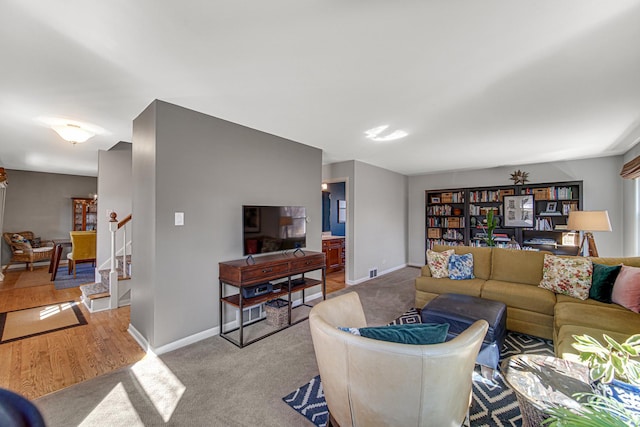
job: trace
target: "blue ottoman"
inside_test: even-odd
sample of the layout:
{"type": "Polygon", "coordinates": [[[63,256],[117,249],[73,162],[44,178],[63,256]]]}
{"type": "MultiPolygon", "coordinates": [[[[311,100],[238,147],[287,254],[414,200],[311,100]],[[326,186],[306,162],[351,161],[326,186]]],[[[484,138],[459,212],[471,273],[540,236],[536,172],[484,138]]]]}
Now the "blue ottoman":
{"type": "Polygon", "coordinates": [[[506,305],[501,302],[464,295],[456,294],[443,294],[430,301],[422,310],[421,317],[423,323],[449,323],[448,341],[465,330],[477,320],[484,319],[490,324],[476,362],[481,365],[494,369],[498,367],[500,353],[506,334],[506,305]]]}

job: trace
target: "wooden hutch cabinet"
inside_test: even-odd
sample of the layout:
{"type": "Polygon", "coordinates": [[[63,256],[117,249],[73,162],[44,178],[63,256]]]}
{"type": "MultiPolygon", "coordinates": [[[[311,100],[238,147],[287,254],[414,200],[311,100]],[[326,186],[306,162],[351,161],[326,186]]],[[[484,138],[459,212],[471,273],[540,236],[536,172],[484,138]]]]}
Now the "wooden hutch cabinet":
{"type": "Polygon", "coordinates": [[[97,202],[92,198],[72,198],[73,231],[91,231],[97,229],[97,202]]]}

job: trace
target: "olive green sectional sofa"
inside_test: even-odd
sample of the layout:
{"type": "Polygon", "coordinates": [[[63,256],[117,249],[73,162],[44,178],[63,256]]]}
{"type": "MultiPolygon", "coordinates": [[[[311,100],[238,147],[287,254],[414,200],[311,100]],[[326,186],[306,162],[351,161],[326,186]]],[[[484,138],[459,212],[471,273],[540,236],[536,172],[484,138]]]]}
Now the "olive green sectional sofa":
{"type": "MultiPolygon", "coordinates": [[[[453,248],[456,254],[473,253],[475,279],[463,280],[454,280],[447,278],[433,278],[428,265],[423,266],[421,275],[415,280],[416,294],[416,307],[421,308],[438,295],[446,293],[464,294],[504,302],[507,307],[507,329],[513,331],[553,340],[556,356],[561,357],[578,352],[571,345],[574,334],[588,334],[602,341],[602,334],[606,333],[615,339],[623,341],[629,336],[640,332],[640,315],[617,304],[607,304],[592,299],[582,300],[560,294],[538,287],[543,276],[544,255],[550,252],[526,251],[484,247],[448,246],[436,246],[433,251],[440,252],[453,248]]],[[[616,265],[622,264],[634,267],[640,267],[640,257],[628,257],[626,258],[590,258],[595,264],[616,265]]]]}

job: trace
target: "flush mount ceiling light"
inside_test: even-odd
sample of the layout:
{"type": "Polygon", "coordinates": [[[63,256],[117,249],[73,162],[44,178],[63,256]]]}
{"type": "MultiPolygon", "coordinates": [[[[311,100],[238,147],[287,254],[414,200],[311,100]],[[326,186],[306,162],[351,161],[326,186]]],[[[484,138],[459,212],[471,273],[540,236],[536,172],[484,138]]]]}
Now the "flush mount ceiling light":
{"type": "Polygon", "coordinates": [[[63,125],[56,125],[52,126],[53,130],[57,132],[63,139],[74,144],[79,143],[83,143],[96,134],[75,124],[69,123],[63,125]]]}
{"type": "Polygon", "coordinates": [[[56,132],[65,140],[73,144],[82,143],[86,141],[97,134],[105,133],[104,129],[92,124],[59,118],[41,117],[38,120],[50,127],[56,132]]]}
{"type": "Polygon", "coordinates": [[[383,134],[389,127],[389,125],[383,125],[368,130],[364,132],[367,138],[377,142],[387,142],[396,140],[407,136],[409,134],[405,131],[401,130],[396,130],[390,133],[383,135],[383,134]]]}

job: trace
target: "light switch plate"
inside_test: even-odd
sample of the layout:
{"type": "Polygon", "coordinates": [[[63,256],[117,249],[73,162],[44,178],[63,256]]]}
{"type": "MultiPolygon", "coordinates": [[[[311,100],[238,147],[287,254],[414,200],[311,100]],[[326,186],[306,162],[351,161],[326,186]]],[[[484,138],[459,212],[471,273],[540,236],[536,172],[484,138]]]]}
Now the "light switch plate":
{"type": "Polygon", "coordinates": [[[175,226],[180,226],[184,225],[184,212],[175,212],[175,226]]]}

